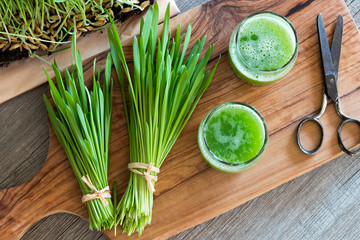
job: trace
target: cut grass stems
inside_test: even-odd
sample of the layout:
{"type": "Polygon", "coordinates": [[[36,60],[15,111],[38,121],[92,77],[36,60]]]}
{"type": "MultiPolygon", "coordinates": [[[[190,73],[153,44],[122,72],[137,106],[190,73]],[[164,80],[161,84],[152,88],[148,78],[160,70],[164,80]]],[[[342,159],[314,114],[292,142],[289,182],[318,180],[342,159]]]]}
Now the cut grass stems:
{"type": "MultiPolygon", "coordinates": [[[[96,59],[94,61],[93,84],[93,91],[89,91],[84,84],[84,81],[81,56],[79,51],[76,51],[75,37],[71,43],[72,55],[72,63],[75,59],[75,65],[72,66],[71,73],[65,68],[65,83],[60,70],[55,63],[52,66],[56,76],[57,88],[45,70],[48,80],[50,88],[50,92],[55,106],[56,112],[44,94],[44,99],[52,127],[59,141],[63,147],[82,191],[84,195],[97,193],[81,178],[88,176],[97,191],[101,190],[108,187],[109,149],[109,143],[112,120],[111,110],[112,104],[112,91],[113,81],[111,78],[111,59],[110,52],[107,58],[104,77],[103,88],[100,85],[100,66],[97,72],[95,67],[96,59]]],[[[90,223],[90,229],[94,228],[98,230],[102,228],[108,229],[114,226],[114,209],[109,195],[102,200],[98,198],[85,202],[88,208],[90,223]]]]}
{"type": "MultiPolygon", "coordinates": [[[[159,8],[156,2],[154,7],[150,7],[145,18],[141,20],[140,34],[138,38],[134,37],[133,44],[134,71],[131,77],[117,31],[113,22],[108,31],[111,53],[120,83],[123,99],[126,103],[125,84],[125,78],[127,78],[129,95],[130,109],[124,104],[128,127],[130,146],[130,163],[139,163],[152,164],[159,169],[167,155],[190,117],[202,95],[209,85],[219,62],[215,66],[211,71],[204,71],[213,50],[212,44],[200,60],[201,53],[205,42],[205,36],[197,41],[187,58],[184,57],[190,40],[191,32],[190,24],[185,35],[180,35],[180,26],[178,26],[175,37],[171,39],[169,25],[170,13],[168,5],[163,25],[162,37],[158,39],[158,26],[159,8]],[[183,48],[181,52],[181,44],[183,44],[183,48]]],[[[123,226],[123,231],[130,235],[135,231],[141,234],[145,226],[151,222],[153,199],[153,193],[148,187],[145,176],[131,172],[128,186],[117,208],[118,215],[117,220],[123,226]]],[[[147,170],[137,168],[143,175],[147,170]]],[[[152,171],[151,176],[157,175],[152,171]]],[[[151,185],[155,184],[153,179],[151,185]]]]}

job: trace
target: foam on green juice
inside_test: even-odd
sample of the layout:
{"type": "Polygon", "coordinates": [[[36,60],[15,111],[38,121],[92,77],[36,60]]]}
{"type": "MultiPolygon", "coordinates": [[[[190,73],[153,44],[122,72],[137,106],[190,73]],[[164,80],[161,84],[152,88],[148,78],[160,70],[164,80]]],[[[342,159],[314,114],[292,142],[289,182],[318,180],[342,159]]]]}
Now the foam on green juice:
{"type": "Polygon", "coordinates": [[[239,105],[228,105],[230,106],[225,106],[215,112],[209,120],[206,126],[205,135],[208,147],[215,156],[221,160],[232,164],[245,162],[255,157],[263,147],[265,135],[265,131],[263,123],[259,116],[247,107],[239,105]]]}
{"type": "Polygon", "coordinates": [[[244,24],[240,30],[238,38],[240,39],[239,48],[241,55],[250,66],[262,70],[273,70],[283,67],[291,58],[295,49],[295,42],[294,35],[289,28],[283,21],[280,21],[273,17],[267,16],[264,16],[251,19],[244,24]]]}
{"type": "Polygon", "coordinates": [[[229,47],[230,62],[236,73],[239,77],[253,84],[264,84],[273,82],[278,80],[287,74],[294,64],[297,56],[297,44],[296,35],[290,24],[280,17],[270,13],[261,13],[250,18],[237,26],[232,35],[230,40],[229,47]],[[281,71],[272,72],[270,71],[282,68],[286,65],[281,71]]]}

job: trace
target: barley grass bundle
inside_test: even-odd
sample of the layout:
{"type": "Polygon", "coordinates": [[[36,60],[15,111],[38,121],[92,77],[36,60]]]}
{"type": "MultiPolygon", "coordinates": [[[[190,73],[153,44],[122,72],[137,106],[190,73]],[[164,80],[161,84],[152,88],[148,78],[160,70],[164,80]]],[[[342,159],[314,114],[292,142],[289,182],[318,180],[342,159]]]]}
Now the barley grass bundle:
{"type": "Polygon", "coordinates": [[[109,166],[109,143],[112,120],[111,110],[112,104],[112,97],[111,58],[110,53],[107,57],[103,87],[102,89],[100,85],[100,66],[97,72],[95,67],[96,59],[94,60],[93,87],[93,91],[89,91],[84,84],[84,80],[80,52],[76,50],[75,39],[72,40],[72,53],[75,64],[70,72],[66,69],[64,74],[66,79],[63,79],[61,72],[55,62],[52,66],[56,76],[57,88],[45,70],[50,87],[50,92],[56,109],[55,111],[46,96],[44,94],[44,99],[51,124],[58,139],[65,151],[69,161],[83,193],[83,197],[82,201],[87,205],[89,214],[90,224],[90,229],[94,228],[98,230],[102,228],[108,229],[114,226],[114,210],[111,198],[107,175],[109,166]]]}
{"type": "Polygon", "coordinates": [[[140,36],[133,39],[133,51],[134,71],[131,77],[119,38],[114,23],[108,31],[111,53],[120,83],[124,102],[126,104],[125,83],[125,77],[128,82],[130,109],[124,104],[128,127],[130,146],[130,162],[128,167],[131,172],[128,186],[117,208],[118,220],[123,227],[123,231],[130,235],[135,231],[141,234],[145,226],[151,222],[154,185],[157,179],[156,175],[169,152],[194,110],[200,98],[209,85],[214,74],[218,64],[210,71],[204,71],[213,50],[212,44],[201,59],[200,57],[205,41],[206,36],[197,41],[186,59],[185,54],[191,37],[191,25],[188,26],[186,34],[181,36],[179,26],[174,37],[171,40],[169,25],[170,16],[169,5],[166,11],[163,26],[162,36],[158,40],[158,25],[159,9],[156,2],[154,7],[150,7],[145,18],[141,20],[140,36]]]}

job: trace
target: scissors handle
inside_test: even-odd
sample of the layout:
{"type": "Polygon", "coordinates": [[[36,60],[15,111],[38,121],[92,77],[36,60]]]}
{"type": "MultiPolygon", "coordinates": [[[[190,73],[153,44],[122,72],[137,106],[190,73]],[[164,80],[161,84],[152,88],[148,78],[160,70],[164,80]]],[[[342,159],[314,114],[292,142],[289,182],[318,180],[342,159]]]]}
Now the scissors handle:
{"type": "Polygon", "coordinates": [[[342,116],[343,120],[340,125],[338,129],[338,141],[340,146],[345,153],[351,156],[356,154],[360,152],[360,147],[357,148],[352,150],[346,147],[342,139],[342,137],[341,133],[344,126],[345,125],[349,123],[354,123],[360,126],[360,121],[356,119],[350,117],[344,116],[342,116]]]}
{"type": "Polygon", "coordinates": [[[325,93],[323,93],[322,104],[321,110],[320,111],[317,115],[310,117],[304,118],[299,124],[297,128],[297,142],[300,149],[306,154],[311,155],[317,152],[321,147],[323,143],[324,137],[324,128],[322,124],[319,119],[324,113],[326,109],[327,103],[327,97],[325,93]],[[307,122],[314,122],[320,127],[321,133],[321,138],[319,143],[318,144],[314,149],[310,150],[306,149],[301,143],[300,134],[302,126],[307,122]]]}
{"type": "Polygon", "coordinates": [[[297,130],[297,142],[300,149],[305,153],[309,155],[311,155],[317,152],[321,147],[323,143],[324,137],[324,129],[322,124],[319,119],[315,116],[313,117],[308,117],[302,120],[299,124],[297,130]],[[301,129],[301,128],[305,122],[314,122],[320,127],[321,131],[321,137],[320,141],[317,146],[314,149],[310,150],[306,149],[301,143],[300,135],[301,129]]]}

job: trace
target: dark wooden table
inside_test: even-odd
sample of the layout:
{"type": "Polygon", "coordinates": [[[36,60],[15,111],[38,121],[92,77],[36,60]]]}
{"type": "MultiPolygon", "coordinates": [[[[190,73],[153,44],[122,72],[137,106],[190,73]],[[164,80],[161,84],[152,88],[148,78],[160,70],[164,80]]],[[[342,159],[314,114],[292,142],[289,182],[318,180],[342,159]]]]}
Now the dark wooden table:
{"type": "MultiPolygon", "coordinates": [[[[313,171],[283,185],[236,208],[215,218],[172,237],[173,240],[180,239],[360,239],[360,156],[342,156],[313,171]]],[[[48,134],[48,127],[46,111],[42,99],[42,94],[47,91],[47,84],[43,85],[5,103],[0,105],[0,189],[7,188],[18,185],[32,178],[38,172],[46,158],[49,141],[48,134]]],[[[45,218],[32,226],[21,239],[108,239],[105,235],[99,232],[89,230],[87,222],[79,217],[64,213],[58,213],[45,218]]],[[[345,0],[348,7],[358,27],[360,26],[360,0],[345,0]]],[[[183,12],[207,1],[205,0],[177,0],[178,8],[183,12]]],[[[355,77],[360,79],[360,75],[355,77]]]]}

